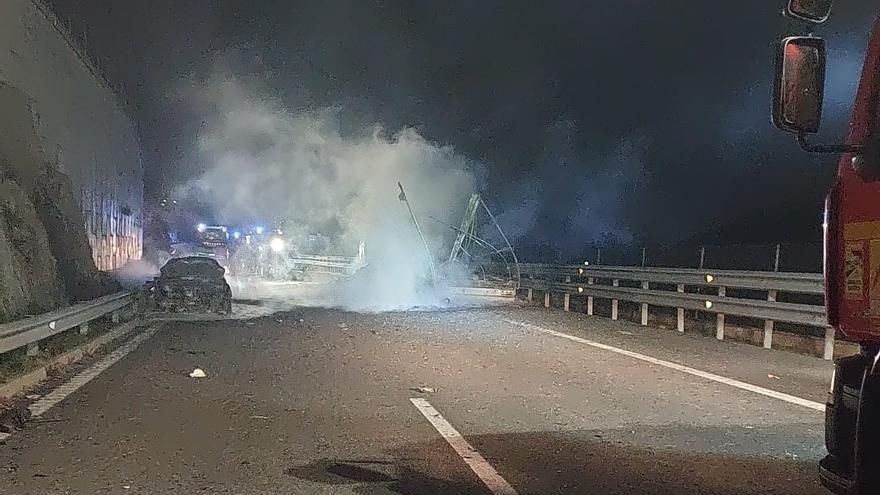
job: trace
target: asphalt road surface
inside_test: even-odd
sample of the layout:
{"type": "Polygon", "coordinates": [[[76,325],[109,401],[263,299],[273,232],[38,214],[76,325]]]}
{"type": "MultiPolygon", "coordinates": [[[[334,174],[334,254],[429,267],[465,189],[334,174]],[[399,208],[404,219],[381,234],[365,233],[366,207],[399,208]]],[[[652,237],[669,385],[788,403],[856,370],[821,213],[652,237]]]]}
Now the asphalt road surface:
{"type": "Polygon", "coordinates": [[[554,310],[495,306],[427,312],[360,314],[321,308],[291,308],[268,316],[209,322],[154,322],[155,334],[0,445],[0,493],[7,494],[450,494],[822,494],[815,465],[824,452],[821,404],[830,379],[831,365],[817,359],[554,310]],[[205,371],[204,379],[188,376],[197,367],[205,371]]]}

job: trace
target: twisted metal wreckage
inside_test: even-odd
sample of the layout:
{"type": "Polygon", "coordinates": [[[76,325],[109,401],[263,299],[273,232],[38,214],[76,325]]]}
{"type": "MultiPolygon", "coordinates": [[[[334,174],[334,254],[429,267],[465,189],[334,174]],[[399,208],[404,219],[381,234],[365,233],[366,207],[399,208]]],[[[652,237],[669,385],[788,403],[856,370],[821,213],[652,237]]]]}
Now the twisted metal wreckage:
{"type": "MultiPolygon", "coordinates": [[[[434,217],[428,217],[457,233],[456,238],[448,258],[440,267],[442,273],[450,273],[456,265],[464,266],[470,273],[479,273],[481,281],[493,285],[501,284],[517,288],[520,284],[520,267],[514,248],[495,217],[480,195],[475,193],[470,196],[460,227],[450,225],[434,217]],[[488,219],[494,227],[504,244],[500,249],[489,240],[478,235],[479,229],[478,215],[481,209],[485,212],[488,219]]],[[[415,228],[424,246],[431,271],[431,277],[436,285],[437,279],[437,269],[434,264],[434,258],[405,192],[402,184],[398,182],[400,191],[398,199],[406,205],[415,228]]]]}

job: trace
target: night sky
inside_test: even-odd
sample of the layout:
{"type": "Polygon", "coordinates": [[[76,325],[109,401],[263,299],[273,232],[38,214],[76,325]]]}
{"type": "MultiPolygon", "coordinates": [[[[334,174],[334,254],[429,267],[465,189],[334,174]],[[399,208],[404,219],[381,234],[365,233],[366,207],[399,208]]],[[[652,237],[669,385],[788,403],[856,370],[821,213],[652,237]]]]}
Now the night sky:
{"type": "MultiPolygon", "coordinates": [[[[110,79],[124,86],[142,134],[148,198],[159,198],[179,182],[200,173],[192,145],[203,121],[187,102],[187,85],[207,77],[220,65],[238,75],[257,80],[294,110],[336,106],[352,128],[379,123],[392,130],[406,126],[481,163],[480,188],[524,251],[539,253],[548,246],[564,257],[577,256],[585,247],[611,237],[637,243],[818,241],[822,199],[836,168],[834,158],[802,154],[792,137],[773,129],[768,108],[776,40],[787,33],[804,34],[808,28],[780,17],[781,1],[618,0],[614,2],[454,1],[405,2],[353,0],[298,2],[285,0],[215,1],[187,0],[63,0],[55,9],[87,28],[89,49],[99,55],[110,79]]],[[[822,142],[841,141],[876,4],[866,0],[839,1],[831,21],[815,30],[830,40],[828,92],[822,142]]]]}

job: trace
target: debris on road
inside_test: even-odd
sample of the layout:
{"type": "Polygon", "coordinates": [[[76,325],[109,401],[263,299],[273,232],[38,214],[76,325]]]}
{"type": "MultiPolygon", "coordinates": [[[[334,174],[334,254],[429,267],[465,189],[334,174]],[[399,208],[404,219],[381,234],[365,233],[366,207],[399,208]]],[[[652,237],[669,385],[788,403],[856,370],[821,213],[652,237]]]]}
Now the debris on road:
{"type": "Polygon", "coordinates": [[[773,379],[779,380],[782,379],[778,376],[772,374],[768,374],[768,378],[773,379]]]}
{"type": "Polygon", "coordinates": [[[25,397],[29,400],[36,400],[41,398],[41,395],[37,394],[27,394],[25,397]]]}
{"type": "Polygon", "coordinates": [[[414,387],[410,390],[425,394],[431,394],[436,392],[436,389],[432,387],[414,387]]]}
{"type": "Polygon", "coordinates": [[[60,423],[66,421],[65,419],[56,418],[54,419],[31,419],[27,422],[34,424],[56,423],[60,423]]]}
{"type": "Polygon", "coordinates": [[[206,373],[200,368],[196,368],[188,375],[192,378],[202,378],[206,377],[206,373]]]}
{"type": "Polygon", "coordinates": [[[251,414],[250,419],[255,419],[266,420],[270,419],[269,416],[261,415],[252,415],[251,414]]]}
{"type": "Polygon", "coordinates": [[[25,424],[31,419],[31,411],[21,403],[14,403],[7,406],[2,404],[3,408],[0,411],[0,433],[12,433],[17,430],[23,429],[25,424]]]}

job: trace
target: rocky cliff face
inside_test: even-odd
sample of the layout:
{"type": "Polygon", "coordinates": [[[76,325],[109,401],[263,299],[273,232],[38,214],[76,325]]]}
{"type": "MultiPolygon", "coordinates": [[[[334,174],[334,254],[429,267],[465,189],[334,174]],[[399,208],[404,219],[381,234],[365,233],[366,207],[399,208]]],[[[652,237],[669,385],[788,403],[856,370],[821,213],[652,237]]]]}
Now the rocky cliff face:
{"type": "Polygon", "coordinates": [[[91,299],[105,294],[112,289],[117,289],[110,278],[96,269],[86,234],[80,206],[74,196],[70,179],[52,166],[44,166],[43,172],[38,178],[32,189],[33,206],[47,233],[48,247],[55,259],[60,278],[68,295],[75,300],[91,299]]]}
{"type": "Polygon", "coordinates": [[[12,180],[1,180],[0,185],[0,321],[6,321],[29,314],[35,314],[47,311],[62,305],[68,300],[59,276],[56,261],[49,248],[48,235],[26,193],[12,180]]]}
{"type": "Polygon", "coordinates": [[[92,298],[119,288],[98,272],[92,259],[80,208],[68,177],[49,160],[41,146],[35,127],[36,117],[25,94],[14,88],[0,84],[0,151],[0,322],[53,309],[73,301],[92,298]]]}

